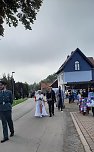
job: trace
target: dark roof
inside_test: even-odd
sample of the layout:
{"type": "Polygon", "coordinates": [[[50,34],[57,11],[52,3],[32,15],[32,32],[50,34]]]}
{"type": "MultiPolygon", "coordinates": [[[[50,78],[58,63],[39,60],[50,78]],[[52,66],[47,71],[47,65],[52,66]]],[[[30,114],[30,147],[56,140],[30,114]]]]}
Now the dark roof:
{"type": "Polygon", "coordinates": [[[78,48],[74,51],[72,51],[70,56],[68,55],[66,60],[65,61],[61,66],[56,73],[57,74],[58,74],[63,70],[65,66],[74,54],[76,52],[77,52],[89,63],[92,68],[94,68],[94,60],[91,60],[94,58],[90,57],[87,57],[83,54],[79,48],[78,48]]]}
{"type": "Polygon", "coordinates": [[[88,58],[93,65],[94,65],[94,61],[93,57],[88,57],[88,58]]]}
{"type": "Polygon", "coordinates": [[[58,88],[58,80],[56,79],[50,86],[53,88],[58,88]]]}

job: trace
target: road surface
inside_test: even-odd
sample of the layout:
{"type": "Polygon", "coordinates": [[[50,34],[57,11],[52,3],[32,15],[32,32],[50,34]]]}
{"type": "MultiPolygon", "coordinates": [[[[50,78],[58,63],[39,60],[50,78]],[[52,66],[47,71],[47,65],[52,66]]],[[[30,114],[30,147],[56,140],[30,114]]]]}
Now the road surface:
{"type": "MultiPolygon", "coordinates": [[[[34,99],[31,99],[31,98],[26,101],[14,107],[13,108],[13,117],[15,129],[15,136],[10,138],[10,140],[4,143],[0,143],[0,152],[76,152],[84,152],[84,150],[79,138],[72,121],[68,111],[67,112],[67,108],[62,112],[58,111],[56,107],[55,110],[55,116],[51,117],[47,117],[39,118],[34,117],[35,108],[35,104],[34,99]],[[73,143],[76,139],[76,146],[73,146],[73,143]],[[77,146],[79,150],[80,151],[77,151],[77,146]],[[72,129],[72,132],[68,131],[72,129]],[[69,127],[67,126],[68,124],[69,126],[69,127]],[[72,144],[71,142],[72,140],[72,144]]],[[[0,126],[0,139],[2,139],[2,132],[1,123],[0,126]]],[[[47,113],[48,111],[48,105],[46,105],[47,113]]]]}

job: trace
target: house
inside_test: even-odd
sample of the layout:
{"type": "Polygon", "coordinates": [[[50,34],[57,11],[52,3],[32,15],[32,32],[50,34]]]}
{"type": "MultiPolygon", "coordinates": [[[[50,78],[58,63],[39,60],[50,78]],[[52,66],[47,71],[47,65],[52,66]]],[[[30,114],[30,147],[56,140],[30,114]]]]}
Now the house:
{"type": "Polygon", "coordinates": [[[47,89],[51,84],[52,83],[42,82],[41,83],[41,91],[44,92],[47,90],[47,89]]]}
{"type": "Polygon", "coordinates": [[[58,86],[62,86],[62,89],[65,90],[67,86],[68,87],[72,89],[81,88],[83,88],[81,89],[87,88],[91,85],[93,85],[94,81],[94,62],[93,57],[86,57],[78,47],[76,50],[71,52],[71,55],[68,55],[66,60],[65,61],[61,66],[56,73],[57,75],[58,82],[58,86]]]}

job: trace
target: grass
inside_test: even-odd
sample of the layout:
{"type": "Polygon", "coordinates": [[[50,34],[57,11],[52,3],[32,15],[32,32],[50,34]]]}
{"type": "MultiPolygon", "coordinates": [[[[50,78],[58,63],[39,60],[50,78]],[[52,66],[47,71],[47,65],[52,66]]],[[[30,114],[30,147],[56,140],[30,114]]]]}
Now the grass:
{"type": "Polygon", "coordinates": [[[14,100],[12,106],[14,106],[23,102],[28,99],[26,98],[20,98],[22,99],[14,100]]]}

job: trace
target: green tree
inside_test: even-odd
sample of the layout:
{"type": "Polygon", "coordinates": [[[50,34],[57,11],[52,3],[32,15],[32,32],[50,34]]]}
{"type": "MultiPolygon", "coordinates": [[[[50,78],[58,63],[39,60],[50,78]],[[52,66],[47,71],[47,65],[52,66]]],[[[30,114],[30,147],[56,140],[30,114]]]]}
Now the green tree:
{"type": "Polygon", "coordinates": [[[29,86],[26,82],[24,83],[23,84],[23,94],[24,96],[22,97],[28,97],[29,93],[29,86]]]}
{"type": "MultiPolygon", "coordinates": [[[[14,95],[16,99],[27,97],[28,97],[29,93],[29,89],[30,91],[29,86],[26,82],[24,83],[20,82],[16,82],[16,84],[14,80],[14,95]]],[[[12,92],[13,90],[13,80],[11,76],[10,75],[9,73],[6,77],[6,74],[3,74],[3,75],[0,79],[6,82],[7,82],[7,89],[11,90],[12,92]]]]}
{"type": "Polygon", "coordinates": [[[9,73],[6,77],[6,74],[4,73],[2,77],[0,79],[5,81],[7,84],[7,89],[12,90],[12,78],[9,73]]]}
{"type": "Polygon", "coordinates": [[[15,98],[17,99],[21,98],[28,97],[29,93],[29,86],[26,82],[24,83],[20,82],[16,82],[15,85],[15,98]]]}
{"type": "Polygon", "coordinates": [[[45,79],[41,81],[43,82],[52,83],[57,79],[57,75],[55,73],[50,75],[45,79]]]}
{"type": "Polygon", "coordinates": [[[31,91],[40,90],[41,88],[41,82],[52,83],[57,79],[57,75],[55,73],[50,75],[46,78],[47,79],[42,80],[38,83],[35,82],[29,86],[31,91]]]}
{"type": "Polygon", "coordinates": [[[21,22],[25,27],[25,29],[27,29],[31,30],[31,24],[35,23],[34,22],[35,19],[36,21],[36,15],[39,10],[41,5],[42,5],[43,0],[0,0],[0,35],[3,36],[4,34],[4,29],[3,25],[4,21],[9,25],[10,28],[11,26],[11,25],[15,27],[18,26],[18,22],[21,22]]]}

